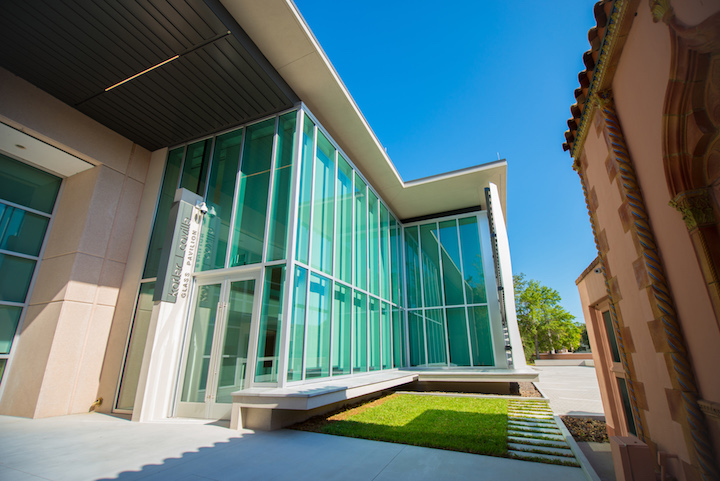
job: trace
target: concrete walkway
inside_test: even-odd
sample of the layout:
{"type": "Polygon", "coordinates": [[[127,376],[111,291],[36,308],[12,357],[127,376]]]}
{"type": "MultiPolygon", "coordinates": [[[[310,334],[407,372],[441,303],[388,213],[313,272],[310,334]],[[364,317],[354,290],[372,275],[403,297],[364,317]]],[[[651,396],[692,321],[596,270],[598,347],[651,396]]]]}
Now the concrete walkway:
{"type": "Polygon", "coordinates": [[[534,382],[538,388],[549,400],[553,412],[558,415],[585,416],[595,416],[604,417],[604,415],[595,368],[588,366],[535,366],[534,369],[540,372],[539,381],[534,382]]]}
{"type": "Polygon", "coordinates": [[[465,480],[469,479],[486,480],[507,479],[541,481],[585,481],[586,477],[580,468],[553,465],[501,458],[288,430],[269,432],[233,431],[221,426],[190,420],[140,424],[105,415],[92,413],[34,420],[0,416],[0,478],[4,481],[55,480],[81,481],[86,480],[170,480],[174,481],[285,480],[371,480],[382,481],[465,480]]]}

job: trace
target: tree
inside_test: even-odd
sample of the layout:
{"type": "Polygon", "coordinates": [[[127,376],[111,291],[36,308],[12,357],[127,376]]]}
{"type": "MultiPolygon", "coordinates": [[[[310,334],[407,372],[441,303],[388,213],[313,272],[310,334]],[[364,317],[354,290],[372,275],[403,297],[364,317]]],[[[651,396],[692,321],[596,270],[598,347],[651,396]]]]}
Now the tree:
{"type": "Polygon", "coordinates": [[[580,325],[574,322],[574,316],[569,313],[560,305],[561,297],[557,291],[541,284],[538,280],[526,280],[525,274],[514,275],[515,298],[517,318],[525,352],[526,360],[537,359],[540,351],[546,351],[564,349],[575,349],[580,345],[582,329],[580,325]]]}

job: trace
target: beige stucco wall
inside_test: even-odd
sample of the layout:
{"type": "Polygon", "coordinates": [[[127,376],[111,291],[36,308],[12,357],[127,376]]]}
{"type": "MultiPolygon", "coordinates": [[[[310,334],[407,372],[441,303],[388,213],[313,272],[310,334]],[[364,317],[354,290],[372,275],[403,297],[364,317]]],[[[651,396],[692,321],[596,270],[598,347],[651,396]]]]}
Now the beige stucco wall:
{"type": "MultiPolygon", "coordinates": [[[[4,390],[0,405],[0,414],[42,417],[87,411],[99,394],[100,378],[104,376],[103,362],[113,364],[106,354],[121,358],[132,306],[137,280],[144,257],[136,252],[144,242],[133,240],[144,236],[145,245],[153,211],[147,214],[148,195],[157,194],[157,160],[148,177],[151,153],[8,72],[0,68],[0,121],[91,163],[96,167],[65,179],[57,202],[56,213],[50,228],[40,266],[30,297],[28,309],[3,382],[4,390]],[[126,333],[116,339],[110,334],[124,329],[126,333]],[[138,218],[141,206],[145,208],[138,218]]],[[[111,389],[106,389],[103,394],[112,400],[111,389]]]]}

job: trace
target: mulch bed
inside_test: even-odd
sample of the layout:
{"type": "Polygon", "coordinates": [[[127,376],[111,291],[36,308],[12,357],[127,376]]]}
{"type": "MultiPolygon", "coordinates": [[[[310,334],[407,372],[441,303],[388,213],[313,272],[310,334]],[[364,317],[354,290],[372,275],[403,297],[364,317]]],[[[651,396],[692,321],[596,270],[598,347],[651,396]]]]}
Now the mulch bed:
{"type": "Polygon", "coordinates": [[[593,419],[568,416],[560,416],[563,422],[576,441],[583,442],[609,443],[605,422],[593,419]]]}

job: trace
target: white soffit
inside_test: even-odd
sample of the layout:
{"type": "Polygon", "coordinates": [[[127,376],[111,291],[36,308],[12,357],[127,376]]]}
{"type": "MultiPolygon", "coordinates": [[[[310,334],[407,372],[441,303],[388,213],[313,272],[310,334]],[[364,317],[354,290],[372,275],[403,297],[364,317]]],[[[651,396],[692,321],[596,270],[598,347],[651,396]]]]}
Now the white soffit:
{"type": "Polygon", "coordinates": [[[403,219],[477,206],[485,206],[484,189],[490,181],[499,186],[502,204],[505,208],[506,161],[498,161],[472,168],[404,183],[385,151],[297,8],[291,0],[220,0],[226,9],[237,21],[273,66],[311,111],[395,213],[403,219]]]}
{"type": "Polygon", "coordinates": [[[0,149],[15,157],[26,161],[43,169],[64,177],[69,177],[83,171],[93,168],[95,166],[83,160],[3,123],[0,123],[0,149]]]}

